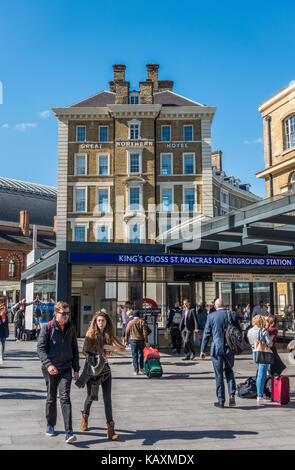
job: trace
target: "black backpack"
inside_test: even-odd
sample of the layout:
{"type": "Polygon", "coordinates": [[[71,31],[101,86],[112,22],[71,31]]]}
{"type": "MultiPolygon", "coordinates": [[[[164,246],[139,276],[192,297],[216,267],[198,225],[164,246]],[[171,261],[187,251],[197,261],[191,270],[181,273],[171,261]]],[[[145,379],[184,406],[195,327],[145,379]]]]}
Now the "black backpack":
{"type": "Polygon", "coordinates": [[[243,383],[237,385],[237,395],[241,398],[257,398],[256,381],[254,378],[250,377],[243,383]]]}
{"type": "Polygon", "coordinates": [[[232,322],[231,313],[227,311],[228,319],[228,324],[227,328],[225,332],[225,339],[226,343],[231,351],[233,352],[233,354],[237,355],[241,354],[245,347],[245,345],[242,331],[237,328],[232,322]]]}

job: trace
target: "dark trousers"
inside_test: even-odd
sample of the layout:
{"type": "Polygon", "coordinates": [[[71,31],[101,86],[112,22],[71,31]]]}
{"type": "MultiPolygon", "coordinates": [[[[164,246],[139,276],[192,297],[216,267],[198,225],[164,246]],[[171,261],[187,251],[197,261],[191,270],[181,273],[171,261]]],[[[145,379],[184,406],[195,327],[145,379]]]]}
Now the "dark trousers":
{"type": "MultiPolygon", "coordinates": [[[[112,382],[112,378],[111,375],[108,379],[101,384],[102,389],[103,393],[103,398],[105,411],[106,421],[108,422],[113,421],[112,412],[112,405],[111,392],[112,382]]],[[[83,413],[88,415],[90,414],[90,410],[93,400],[91,397],[91,383],[90,379],[87,383],[87,396],[84,404],[84,408],[83,413]]]]}
{"type": "Polygon", "coordinates": [[[46,383],[47,389],[46,412],[47,426],[55,426],[57,418],[57,391],[59,391],[59,394],[65,429],[66,433],[72,431],[72,408],[70,398],[70,393],[72,378],[72,370],[71,368],[60,370],[57,375],[50,375],[46,369],[42,367],[42,372],[46,383]]]}
{"type": "Polygon", "coordinates": [[[0,345],[2,354],[3,355],[5,350],[5,346],[6,338],[0,338],[1,346],[0,345]]]}
{"type": "Polygon", "coordinates": [[[225,392],[223,372],[224,371],[228,387],[228,391],[229,395],[234,395],[236,391],[236,385],[233,371],[232,367],[233,367],[234,360],[233,356],[231,357],[227,357],[223,356],[219,356],[211,357],[214,369],[216,382],[216,393],[219,403],[222,404],[225,402],[225,392]]]}
{"type": "Polygon", "coordinates": [[[194,338],[194,332],[193,330],[189,330],[185,328],[184,328],[183,332],[184,350],[186,356],[195,355],[194,338]]]}
{"type": "Polygon", "coordinates": [[[182,340],[181,333],[179,329],[179,327],[172,327],[170,331],[172,344],[174,349],[177,350],[177,351],[179,354],[181,350],[182,340]]]}
{"type": "Polygon", "coordinates": [[[16,338],[19,340],[21,340],[23,338],[24,328],[23,326],[19,327],[17,326],[16,332],[17,330],[17,334],[16,338]]]}
{"type": "Polygon", "coordinates": [[[145,342],[142,340],[131,340],[130,338],[130,343],[132,355],[134,371],[139,372],[139,368],[143,369],[144,363],[144,359],[143,350],[145,346],[145,342]]]}

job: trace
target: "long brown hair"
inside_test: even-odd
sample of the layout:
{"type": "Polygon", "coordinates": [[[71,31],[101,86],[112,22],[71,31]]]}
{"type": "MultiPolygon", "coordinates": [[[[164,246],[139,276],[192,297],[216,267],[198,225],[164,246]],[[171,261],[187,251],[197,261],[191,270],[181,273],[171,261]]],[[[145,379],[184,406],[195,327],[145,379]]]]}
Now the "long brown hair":
{"type": "Polygon", "coordinates": [[[120,349],[125,350],[125,346],[121,342],[115,333],[112,321],[110,317],[107,313],[100,311],[96,312],[86,333],[85,340],[97,344],[101,354],[105,353],[109,355],[111,354],[111,351],[103,351],[103,340],[102,335],[104,335],[104,340],[105,344],[110,345],[117,345],[120,349]],[[103,317],[106,321],[106,325],[102,334],[97,324],[97,317],[103,317]]]}

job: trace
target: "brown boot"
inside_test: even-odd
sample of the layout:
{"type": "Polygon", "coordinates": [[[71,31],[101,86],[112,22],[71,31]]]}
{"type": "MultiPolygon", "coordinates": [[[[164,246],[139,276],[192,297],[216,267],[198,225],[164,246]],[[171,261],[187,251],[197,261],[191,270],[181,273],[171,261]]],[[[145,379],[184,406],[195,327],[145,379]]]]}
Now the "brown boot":
{"type": "Polygon", "coordinates": [[[115,434],[114,428],[114,424],[116,424],[112,421],[108,422],[107,423],[107,435],[108,439],[115,440],[119,439],[119,435],[115,434]]]}
{"type": "Polygon", "coordinates": [[[86,414],[81,410],[82,416],[80,429],[82,430],[80,431],[88,431],[88,415],[86,414]]]}

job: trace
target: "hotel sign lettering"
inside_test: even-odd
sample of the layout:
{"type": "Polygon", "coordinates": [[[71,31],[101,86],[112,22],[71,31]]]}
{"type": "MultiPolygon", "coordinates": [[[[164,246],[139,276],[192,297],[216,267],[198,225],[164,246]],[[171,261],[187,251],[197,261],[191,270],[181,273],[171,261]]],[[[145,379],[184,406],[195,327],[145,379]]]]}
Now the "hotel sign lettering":
{"type": "Polygon", "coordinates": [[[166,148],[188,148],[188,144],[187,143],[179,142],[169,142],[171,143],[166,143],[166,148]]]}
{"type": "Polygon", "coordinates": [[[122,140],[120,141],[116,141],[116,146],[119,147],[139,147],[148,146],[150,147],[154,145],[154,142],[149,140],[141,140],[133,141],[125,140],[127,141],[122,140]]]}

